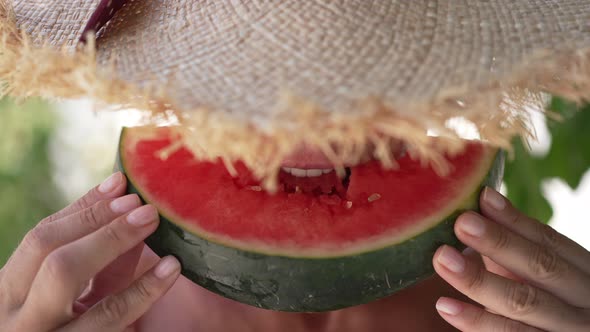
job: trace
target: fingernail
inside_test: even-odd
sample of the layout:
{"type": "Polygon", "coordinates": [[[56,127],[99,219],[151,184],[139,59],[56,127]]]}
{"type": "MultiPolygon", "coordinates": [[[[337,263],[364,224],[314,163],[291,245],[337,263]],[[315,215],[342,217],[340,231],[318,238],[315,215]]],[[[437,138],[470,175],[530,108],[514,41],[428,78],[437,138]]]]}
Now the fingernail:
{"type": "Polygon", "coordinates": [[[113,212],[118,213],[125,213],[130,211],[140,206],[141,203],[137,195],[133,194],[118,198],[114,200],[110,203],[110,207],[113,212]]]}
{"type": "Polygon", "coordinates": [[[127,222],[132,225],[138,227],[145,226],[152,223],[157,219],[158,215],[156,209],[152,206],[146,205],[136,209],[127,216],[127,222]]]}
{"type": "Polygon", "coordinates": [[[446,314],[454,316],[457,315],[462,312],[463,308],[461,304],[454,300],[447,298],[441,298],[437,301],[436,306],[437,310],[446,314]]]}
{"type": "Polygon", "coordinates": [[[504,209],[506,205],[506,200],[503,196],[493,189],[489,187],[486,187],[484,191],[483,198],[483,200],[496,210],[500,211],[504,209]]]}
{"type": "Polygon", "coordinates": [[[180,269],[180,264],[176,258],[172,256],[169,256],[162,259],[156,268],[154,274],[160,279],[165,279],[169,277],[180,269]]]}
{"type": "Polygon", "coordinates": [[[104,194],[109,193],[115,189],[121,182],[122,180],[122,176],[120,172],[117,172],[108,177],[98,188],[98,191],[104,194]]]}
{"type": "Polygon", "coordinates": [[[458,221],[458,225],[460,230],[472,236],[477,237],[482,236],[485,232],[485,224],[483,220],[477,216],[471,213],[468,213],[460,218],[458,221]]]}
{"type": "Polygon", "coordinates": [[[442,265],[451,271],[456,273],[460,273],[464,271],[465,267],[465,261],[462,255],[455,250],[445,245],[442,250],[440,255],[438,256],[437,261],[442,265]]]}

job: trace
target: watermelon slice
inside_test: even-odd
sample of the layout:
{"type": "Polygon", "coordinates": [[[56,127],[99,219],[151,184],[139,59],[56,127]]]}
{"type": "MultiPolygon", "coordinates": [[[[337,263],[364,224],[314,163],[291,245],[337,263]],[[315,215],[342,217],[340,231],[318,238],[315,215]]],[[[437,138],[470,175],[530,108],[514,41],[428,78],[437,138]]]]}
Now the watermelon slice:
{"type": "Polygon", "coordinates": [[[432,170],[406,156],[400,159],[398,170],[383,170],[377,162],[370,162],[350,168],[348,177],[343,181],[332,172],[313,179],[307,190],[292,190],[305,185],[283,173],[279,176],[284,189],[273,195],[263,191],[243,165],[235,165],[240,176],[232,177],[221,162],[198,162],[187,149],[179,149],[163,160],[158,154],[172,142],[166,129],[154,129],[158,134],[145,139],[136,128],[123,129],[120,142],[119,166],[129,179],[129,191],[138,193],[142,199],[158,208],[162,218],[160,227],[146,242],[159,255],[177,255],[183,266],[183,274],[198,284],[223,296],[258,307],[286,311],[311,312],[331,310],[366,303],[389,295],[431,275],[433,271],[431,260],[434,252],[443,243],[460,246],[453,233],[453,224],[457,215],[466,209],[476,209],[480,190],[485,185],[497,188],[503,172],[503,153],[475,142],[468,144],[464,153],[449,158],[453,170],[447,177],[440,177],[432,170]]]}

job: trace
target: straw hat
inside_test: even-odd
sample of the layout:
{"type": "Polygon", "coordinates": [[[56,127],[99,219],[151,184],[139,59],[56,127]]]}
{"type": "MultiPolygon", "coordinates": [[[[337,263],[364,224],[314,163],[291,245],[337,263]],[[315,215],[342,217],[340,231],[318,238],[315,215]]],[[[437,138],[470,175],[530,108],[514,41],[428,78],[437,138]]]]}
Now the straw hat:
{"type": "Polygon", "coordinates": [[[21,97],[34,95],[53,98],[89,97],[110,106],[139,108],[151,112],[150,120],[176,116],[182,139],[200,158],[221,158],[229,164],[241,159],[270,186],[283,158],[303,142],[320,148],[336,165],[359,157],[367,143],[376,147],[374,155],[387,166],[396,166],[388,149],[393,138],[407,141],[409,152],[437,167],[444,174],[444,153],[459,151],[463,144],[452,124],[459,118],[477,127],[479,138],[493,145],[509,148],[512,136],[531,133],[527,123],[528,111],[543,108],[548,93],[579,101],[590,99],[590,0],[456,0],[341,0],[337,1],[285,0],[193,1],[171,0],[0,0],[0,93],[21,97]]]}

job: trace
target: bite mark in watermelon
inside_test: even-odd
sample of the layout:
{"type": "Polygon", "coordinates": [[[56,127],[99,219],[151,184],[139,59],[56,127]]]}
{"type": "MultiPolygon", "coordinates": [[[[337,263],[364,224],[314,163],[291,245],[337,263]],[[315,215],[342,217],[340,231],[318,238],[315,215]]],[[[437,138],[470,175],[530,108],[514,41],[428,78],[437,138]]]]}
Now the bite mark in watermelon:
{"type": "MultiPolygon", "coordinates": [[[[138,129],[126,128],[121,135],[119,165],[129,179],[131,192],[136,192],[147,202],[156,206],[162,217],[161,225],[146,243],[160,255],[174,254],[182,261],[184,274],[197,283],[221,295],[259,307],[288,311],[325,311],[364,303],[387,296],[433,274],[431,259],[434,252],[441,244],[460,245],[452,232],[454,220],[461,211],[477,208],[478,195],[483,185],[498,187],[503,167],[503,154],[496,150],[477,143],[468,144],[465,152],[449,158],[453,170],[447,177],[441,177],[408,156],[398,159],[399,169],[383,170],[377,161],[350,167],[350,175],[346,185],[328,194],[324,191],[307,193],[285,190],[272,194],[262,191],[243,164],[236,165],[239,177],[232,177],[221,162],[196,161],[188,150],[180,149],[165,159],[158,158],[158,152],[171,144],[164,128],[155,138],[140,139],[133,133],[138,129]]],[[[314,180],[310,188],[338,183],[328,175],[314,180]]]]}

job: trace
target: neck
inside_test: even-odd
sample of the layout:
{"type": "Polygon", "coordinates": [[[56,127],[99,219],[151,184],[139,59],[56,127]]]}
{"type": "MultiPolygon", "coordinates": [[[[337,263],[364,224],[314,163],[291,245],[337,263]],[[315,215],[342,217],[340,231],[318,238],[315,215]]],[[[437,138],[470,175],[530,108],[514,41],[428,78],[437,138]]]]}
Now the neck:
{"type": "Polygon", "coordinates": [[[435,309],[435,302],[441,296],[461,297],[438,277],[433,277],[415,286],[387,298],[367,304],[335,311],[320,313],[290,313],[269,311],[241,304],[221,297],[194,285],[185,279],[181,281],[172,289],[167,297],[153,310],[166,311],[167,321],[143,321],[141,331],[157,331],[158,325],[165,330],[170,328],[169,322],[183,322],[174,328],[175,331],[230,331],[234,330],[263,332],[268,331],[297,332],[320,332],[377,331],[392,330],[424,332],[429,331],[455,331],[439,317],[435,309]]]}

